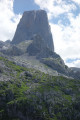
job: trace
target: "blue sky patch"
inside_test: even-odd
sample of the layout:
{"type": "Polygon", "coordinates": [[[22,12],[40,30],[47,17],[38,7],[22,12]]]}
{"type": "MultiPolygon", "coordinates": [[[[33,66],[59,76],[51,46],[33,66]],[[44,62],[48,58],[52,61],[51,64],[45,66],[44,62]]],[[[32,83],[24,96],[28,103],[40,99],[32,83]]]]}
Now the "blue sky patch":
{"type": "Polygon", "coordinates": [[[62,14],[57,17],[53,17],[50,21],[51,23],[58,24],[58,22],[59,22],[65,26],[71,25],[70,24],[70,22],[67,16],[67,13],[63,14],[62,14]]]}
{"type": "Polygon", "coordinates": [[[35,10],[39,9],[39,6],[35,4],[33,0],[14,0],[14,4],[13,9],[14,9],[14,13],[19,14],[20,13],[21,14],[25,11],[34,10],[35,8],[35,10]]]}
{"type": "Polygon", "coordinates": [[[78,58],[72,59],[70,58],[66,60],[66,63],[71,63],[75,61],[80,60],[80,58],[78,58]]]}

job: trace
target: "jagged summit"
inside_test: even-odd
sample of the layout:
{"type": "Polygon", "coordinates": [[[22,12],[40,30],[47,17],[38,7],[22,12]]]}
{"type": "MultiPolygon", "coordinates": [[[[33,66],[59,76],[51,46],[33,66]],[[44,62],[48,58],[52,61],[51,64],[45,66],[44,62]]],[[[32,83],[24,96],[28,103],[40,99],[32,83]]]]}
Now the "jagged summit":
{"type": "Polygon", "coordinates": [[[17,44],[23,41],[27,40],[31,40],[31,38],[35,35],[33,34],[37,34],[39,35],[44,39],[45,43],[46,44],[47,44],[49,48],[53,51],[54,51],[53,39],[52,36],[50,28],[48,21],[48,19],[46,11],[42,10],[34,10],[32,11],[28,11],[24,12],[22,17],[17,27],[14,37],[12,41],[12,44],[17,44]]]}

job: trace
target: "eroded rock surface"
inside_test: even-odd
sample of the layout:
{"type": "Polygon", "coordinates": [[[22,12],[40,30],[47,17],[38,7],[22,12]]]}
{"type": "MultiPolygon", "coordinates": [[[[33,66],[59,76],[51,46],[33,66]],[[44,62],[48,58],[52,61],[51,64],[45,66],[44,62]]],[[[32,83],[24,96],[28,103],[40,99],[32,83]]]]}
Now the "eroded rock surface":
{"type": "Polygon", "coordinates": [[[36,10],[38,11],[32,10],[34,11],[28,11],[24,12],[24,13],[17,27],[17,29],[15,33],[14,37],[12,41],[13,44],[17,44],[25,40],[30,40],[34,34],[38,34],[44,39],[45,43],[46,44],[47,44],[49,48],[53,51],[54,51],[53,39],[52,36],[50,28],[48,21],[47,14],[44,10],[36,10]]]}

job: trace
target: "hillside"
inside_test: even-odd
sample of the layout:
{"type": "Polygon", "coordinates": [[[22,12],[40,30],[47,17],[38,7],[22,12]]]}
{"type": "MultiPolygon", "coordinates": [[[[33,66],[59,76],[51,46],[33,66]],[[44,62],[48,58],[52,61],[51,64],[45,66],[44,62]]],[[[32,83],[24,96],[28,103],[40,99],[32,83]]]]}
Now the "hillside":
{"type": "Polygon", "coordinates": [[[46,74],[36,70],[23,67],[21,67],[10,61],[5,58],[1,57],[0,56],[0,75],[5,76],[4,78],[4,82],[3,80],[0,80],[0,120],[43,120],[79,120],[80,118],[80,113],[79,115],[80,110],[79,105],[80,93],[79,95],[80,89],[80,80],[70,79],[65,77],[59,76],[52,76],[48,74],[46,74]],[[9,77],[11,79],[6,79],[9,77]],[[1,63],[2,64],[4,65],[1,66],[1,63]]]}

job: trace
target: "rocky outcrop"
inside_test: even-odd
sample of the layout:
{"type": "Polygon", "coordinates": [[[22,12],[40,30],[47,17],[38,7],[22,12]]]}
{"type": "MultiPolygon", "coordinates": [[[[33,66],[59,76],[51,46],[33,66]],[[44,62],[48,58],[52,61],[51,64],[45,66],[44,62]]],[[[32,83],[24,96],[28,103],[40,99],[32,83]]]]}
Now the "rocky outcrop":
{"type": "Polygon", "coordinates": [[[69,74],[71,76],[76,79],[80,79],[80,68],[72,67],[70,68],[68,69],[70,69],[69,74]]]}
{"type": "Polygon", "coordinates": [[[53,58],[58,57],[60,56],[58,55],[51,50],[48,46],[49,45],[45,44],[44,39],[39,35],[35,34],[32,38],[33,42],[28,46],[27,51],[30,56],[36,56],[37,60],[38,59],[44,58],[55,57],[53,58]]]}
{"type": "Polygon", "coordinates": [[[31,43],[27,49],[27,52],[30,54],[28,55],[35,56],[41,52],[41,50],[43,50],[46,46],[45,42],[44,41],[40,35],[36,35],[36,33],[32,38],[33,42],[31,43]]]}
{"type": "Polygon", "coordinates": [[[62,57],[58,56],[55,52],[54,54],[58,57],[45,58],[41,59],[41,62],[45,64],[49,67],[55,70],[59,73],[69,76],[69,70],[67,66],[66,66],[64,62],[61,58],[62,57]]]}
{"type": "Polygon", "coordinates": [[[22,53],[21,48],[20,50],[17,46],[13,45],[14,46],[11,46],[8,48],[5,47],[5,50],[4,48],[0,51],[4,54],[10,56],[18,56],[23,54],[23,51],[22,53]]]}
{"type": "Polygon", "coordinates": [[[2,49],[6,49],[9,48],[10,44],[11,41],[9,40],[4,41],[6,42],[0,41],[0,52],[2,49]]]}
{"type": "Polygon", "coordinates": [[[12,44],[17,44],[25,40],[29,40],[33,38],[31,37],[35,34],[37,34],[41,36],[44,40],[45,44],[47,44],[49,48],[53,51],[54,51],[54,48],[52,36],[50,28],[48,21],[47,14],[44,10],[40,10],[36,11],[35,10],[31,11],[28,11],[24,12],[24,13],[17,27],[17,29],[15,33],[14,37],[12,41],[12,44]]]}
{"type": "Polygon", "coordinates": [[[0,41],[0,48],[1,50],[4,45],[4,42],[2,41],[0,41]]]}
{"type": "Polygon", "coordinates": [[[63,74],[69,75],[68,74],[68,66],[67,68],[64,62],[59,55],[54,52],[51,50],[50,49],[48,46],[49,45],[46,45],[43,38],[39,35],[34,35],[32,39],[33,40],[31,44],[29,45],[27,49],[27,53],[31,56],[36,56],[37,60],[38,58],[40,62],[46,64],[46,65],[54,70],[55,70],[60,73],[63,74]]]}

